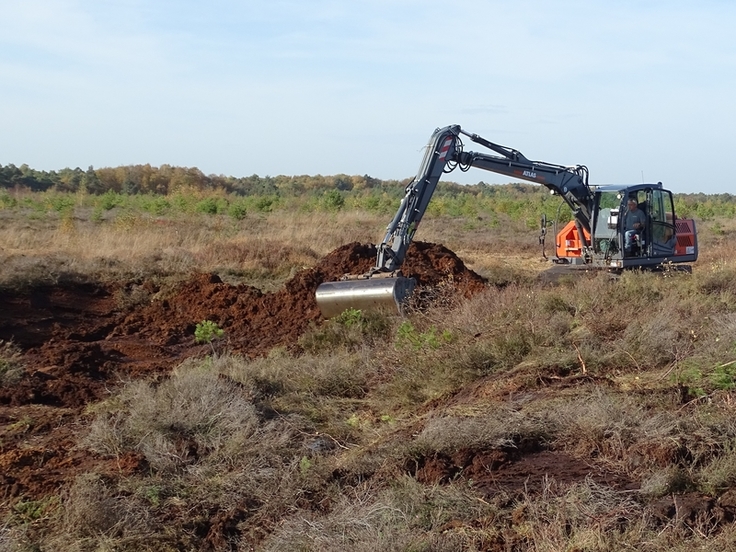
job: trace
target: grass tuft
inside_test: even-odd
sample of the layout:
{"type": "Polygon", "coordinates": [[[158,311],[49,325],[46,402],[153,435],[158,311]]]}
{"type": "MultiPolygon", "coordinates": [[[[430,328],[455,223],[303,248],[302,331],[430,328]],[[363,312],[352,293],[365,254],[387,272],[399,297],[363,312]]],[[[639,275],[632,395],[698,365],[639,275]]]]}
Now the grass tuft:
{"type": "Polygon", "coordinates": [[[15,384],[21,379],[24,372],[24,363],[21,349],[12,342],[0,340],[0,386],[5,386],[15,384]]]}
{"type": "Polygon", "coordinates": [[[184,363],[166,380],[157,385],[138,380],[127,385],[119,396],[110,401],[93,422],[84,443],[88,449],[105,455],[118,456],[127,451],[136,451],[142,453],[154,471],[173,472],[198,461],[202,457],[216,453],[230,442],[246,439],[254,433],[258,426],[258,415],[246,389],[229,380],[221,378],[202,361],[184,363]]]}

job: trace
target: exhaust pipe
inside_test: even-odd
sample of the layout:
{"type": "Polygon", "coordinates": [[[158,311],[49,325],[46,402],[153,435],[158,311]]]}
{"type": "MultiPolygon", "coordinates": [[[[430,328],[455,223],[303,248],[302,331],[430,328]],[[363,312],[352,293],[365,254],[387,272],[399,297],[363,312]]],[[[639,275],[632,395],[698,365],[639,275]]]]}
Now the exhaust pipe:
{"type": "Polygon", "coordinates": [[[405,301],[411,294],[416,284],[414,278],[396,277],[382,277],[378,274],[370,278],[352,279],[323,283],[316,289],[316,300],[319,308],[324,318],[331,318],[339,315],[346,310],[350,308],[362,310],[377,310],[386,309],[397,310],[401,315],[405,301]]]}

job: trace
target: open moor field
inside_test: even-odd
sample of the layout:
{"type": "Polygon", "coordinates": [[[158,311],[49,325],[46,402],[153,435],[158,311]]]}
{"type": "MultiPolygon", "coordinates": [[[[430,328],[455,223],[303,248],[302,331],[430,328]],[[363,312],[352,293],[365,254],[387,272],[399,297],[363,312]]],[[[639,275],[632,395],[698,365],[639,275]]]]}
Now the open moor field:
{"type": "Polygon", "coordinates": [[[335,320],[321,321],[313,296],[318,283],[371,267],[387,216],[365,209],[247,211],[241,215],[194,212],[163,215],[115,206],[101,213],[77,198],[70,208],[41,212],[13,206],[0,212],[0,550],[253,550],[574,551],[736,549],[736,262],[733,257],[736,221],[718,216],[699,221],[701,257],[691,273],[628,273],[615,280],[597,273],[546,279],[535,232],[525,219],[485,213],[468,216],[428,215],[403,269],[422,286],[408,316],[350,311],[335,320]],[[223,335],[195,339],[203,321],[213,322],[223,335]]]}

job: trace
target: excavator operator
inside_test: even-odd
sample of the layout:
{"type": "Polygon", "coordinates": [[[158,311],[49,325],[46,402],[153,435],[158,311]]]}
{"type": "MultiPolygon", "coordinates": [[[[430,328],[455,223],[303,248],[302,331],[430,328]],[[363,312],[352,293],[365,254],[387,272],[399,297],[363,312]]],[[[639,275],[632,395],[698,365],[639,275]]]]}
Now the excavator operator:
{"type": "Polygon", "coordinates": [[[645,213],[638,208],[638,204],[635,198],[629,197],[627,204],[627,211],[624,218],[625,230],[625,253],[630,256],[638,251],[636,244],[641,242],[641,232],[645,229],[646,217],[645,213]]]}

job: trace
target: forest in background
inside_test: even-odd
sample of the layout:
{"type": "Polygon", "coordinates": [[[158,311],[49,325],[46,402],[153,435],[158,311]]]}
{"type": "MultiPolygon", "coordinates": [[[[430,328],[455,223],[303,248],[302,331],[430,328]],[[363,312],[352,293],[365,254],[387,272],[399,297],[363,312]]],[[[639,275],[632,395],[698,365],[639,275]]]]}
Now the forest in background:
{"type": "MultiPolygon", "coordinates": [[[[68,194],[80,194],[101,197],[87,201],[94,208],[104,210],[133,204],[155,215],[169,214],[173,211],[195,211],[213,214],[229,214],[241,219],[247,211],[271,211],[275,209],[323,210],[332,211],[354,208],[377,212],[393,212],[411,179],[384,180],[365,175],[289,175],[239,177],[219,175],[206,175],[196,167],[133,165],[96,169],[66,168],[56,171],[38,171],[24,164],[19,167],[9,164],[0,166],[0,208],[24,206],[38,208],[38,200],[28,199],[26,192],[45,192],[41,205],[59,211],[67,210],[73,204],[68,194]]],[[[551,197],[545,188],[531,184],[517,183],[502,185],[488,184],[482,181],[473,185],[462,185],[448,181],[439,183],[428,213],[441,216],[475,216],[485,213],[502,213],[518,219],[535,218],[543,211],[551,217],[558,209],[559,199],[551,197]]],[[[736,215],[736,195],[731,194],[675,193],[675,207],[679,216],[709,220],[715,217],[731,217],[736,215]]]]}

